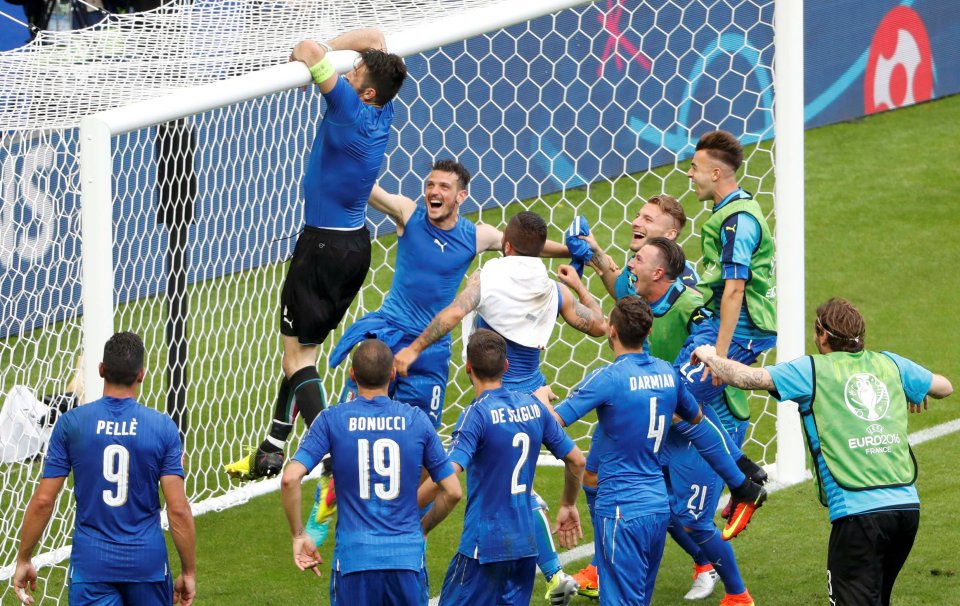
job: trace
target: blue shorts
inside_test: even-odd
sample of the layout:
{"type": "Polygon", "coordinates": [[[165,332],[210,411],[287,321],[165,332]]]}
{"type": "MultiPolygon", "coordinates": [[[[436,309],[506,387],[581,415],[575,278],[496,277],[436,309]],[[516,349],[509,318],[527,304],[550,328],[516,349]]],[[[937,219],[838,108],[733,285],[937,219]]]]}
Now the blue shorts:
{"type": "MultiPolygon", "coordinates": [[[[397,376],[389,389],[389,397],[419,407],[427,413],[435,428],[439,428],[441,424],[445,394],[448,380],[452,345],[452,339],[447,337],[435,343],[423,351],[409,369],[407,377],[397,376]]],[[[355,344],[366,338],[377,338],[385,342],[394,354],[413,342],[416,337],[404,333],[373,311],[352,325],[335,348],[335,354],[331,354],[330,364],[342,362],[355,344]]],[[[354,399],[357,394],[357,384],[348,377],[340,398],[344,402],[354,399]]]]}
{"type": "MultiPolygon", "coordinates": [[[[716,334],[710,330],[694,332],[687,339],[674,362],[674,366],[683,378],[686,387],[699,403],[712,406],[719,411],[727,406],[723,391],[726,385],[722,384],[715,387],[711,380],[701,381],[704,365],[691,366],[690,361],[691,354],[696,347],[703,344],[714,344],[716,340],[716,334]]],[[[742,346],[736,341],[732,341],[728,349],[727,358],[748,365],[753,364],[766,349],[749,349],[742,346]]]]}
{"type": "MultiPolygon", "coordinates": [[[[720,496],[724,488],[724,482],[689,441],[684,440],[685,445],[678,445],[672,449],[668,465],[670,503],[675,522],[688,529],[699,528],[704,529],[712,527],[720,496]]],[[[729,432],[732,439],[738,446],[742,444],[748,423],[740,423],[739,431],[729,432]]]]}
{"type": "Polygon", "coordinates": [[[600,605],[605,606],[649,606],[666,540],[669,513],[657,513],[637,517],[629,520],[595,516],[601,528],[595,528],[595,547],[598,555],[597,562],[600,588],[600,605]]]}
{"type": "Polygon", "coordinates": [[[117,583],[95,582],[69,582],[68,603],[72,606],[167,606],[171,604],[173,599],[173,580],[168,576],[166,580],[153,582],[127,582],[117,583]]]}
{"type": "Polygon", "coordinates": [[[359,605],[372,606],[427,606],[429,599],[429,592],[425,570],[417,571],[399,570],[382,570],[362,571],[344,574],[333,569],[330,585],[330,606],[355,606],[359,605]]]}
{"type": "Polygon", "coordinates": [[[480,564],[479,560],[457,553],[451,562],[442,586],[439,604],[445,606],[472,604],[495,604],[499,606],[527,606],[531,600],[536,573],[536,556],[512,560],[480,564]]]}

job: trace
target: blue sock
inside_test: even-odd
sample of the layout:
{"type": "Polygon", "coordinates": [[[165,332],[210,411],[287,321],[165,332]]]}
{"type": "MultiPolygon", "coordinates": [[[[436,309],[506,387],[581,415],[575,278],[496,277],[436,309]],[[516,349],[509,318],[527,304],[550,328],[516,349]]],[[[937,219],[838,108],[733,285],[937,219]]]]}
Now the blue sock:
{"type": "Polygon", "coordinates": [[[708,564],[709,560],[697,544],[679,521],[672,517],[668,528],[668,532],[673,539],[694,561],[697,565],[702,566],[708,564]]]}
{"type": "Polygon", "coordinates": [[[675,422],[674,427],[693,443],[699,453],[724,481],[729,488],[734,489],[742,486],[747,477],[740,470],[726,445],[724,437],[726,433],[721,426],[715,425],[708,416],[704,416],[699,423],[695,425],[682,421],[675,422]]]}
{"type": "MultiPolygon", "coordinates": [[[[594,528],[595,533],[597,526],[595,518],[595,505],[598,489],[595,487],[584,485],[582,487],[585,495],[590,517],[590,521],[594,528]]],[[[597,555],[595,550],[592,558],[590,564],[596,567],[597,563],[597,555]]]]}
{"type": "Polygon", "coordinates": [[[562,568],[553,541],[546,512],[539,502],[534,492],[531,496],[531,505],[534,515],[534,524],[538,550],[537,564],[548,583],[562,568]]]}
{"type": "Polygon", "coordinates": [[[729,542],[724,541],[716,527],[711,525],[710,529],[694,529],[690,535],[713,565],[724,584],[726,593],[731,594],[742,594],[746,589],[737,564],[733,549],[729,542]]]}

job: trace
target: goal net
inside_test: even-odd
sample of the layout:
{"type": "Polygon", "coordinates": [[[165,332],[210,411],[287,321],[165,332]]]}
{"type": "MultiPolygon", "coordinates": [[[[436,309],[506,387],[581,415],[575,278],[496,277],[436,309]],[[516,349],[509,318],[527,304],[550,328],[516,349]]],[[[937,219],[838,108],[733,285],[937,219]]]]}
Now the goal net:
{"type": "MultiPolygon", "coordinates": [[[[260,442],[268,428],[280,374],[279,291],[302,219],[301,176],[324,104],[314,86],[303,92],[289,81],[272,91],[268,76],[302,38],[329,39],[350,28],[376,26],[418,52],[406,53],[410,77],[398,97],[394,128],[380,184],[420,202],[424,179],[434,158],[456,158],[474,174],[461,213],[501,228],[520,209],[536,210],[549,222],[551,239],[560,239],[575,214],[586,216],[598,241],[625,264],[632,220],[644,200],[661,192],[679,197],[691,220],[680,238],[690,259],[700,258],[699,231],[710,210],[691,193],[685,174],[698,135],[717,127],[734,132],[747,147],[740,185],[754,193],[773,225],[773,0],[602,0],[590,4],[475,0],[397,0],[368,3],[221,0],[170,5],[151,13],[111,17],[99,28],[70,32],[42,32],[29,47],[0,55],[0,266],[0,382],[4,395],[23,385],[38,399],[65,391],[82,353],[88,381],[103,345],[84,350],[84,341],[118,330],[135,330],[146,342],[148,375],[139,400],[177,415],[185,434],[188,497],[199,511],[231,506],[253,494],[221,473],[222,466],[260,442]],[[142,102],[111,139],[98,161],[79,133],[81,117],[142,102]],[[514,24],[476,35],[481,12],[514,24]],[[503,14],[540,4],[542,14],[517,23],[503,14]],[[238,83],[258,89],[223,105],[238,83]],[[170,109],[174,97],[184,102],[182,113],[170,109]]],[[[392,279],[396,227],[388,218],[369,212],[374,258],[366,284],[337,332],[322,347],[319,365],[328,397],[334,400],[344,384],[345,368],[324,370],[327,356],[343,329],[365,312],[378,309],[392,279]]],[[[42,471],[39,457],[9,455],[0,466],[0,580],[11,576],[22,514],[42,471]]],[[[546,376],[561,397],[610,353],[606,344],[559,324],[542,363],[546,376]]],[[[59,602],[73,521],[72,494],[67,489],[41,545],[41,603],[59,602]]],[[[771,464],[777,451],[776,403],[754,395],[747,454],[771,464]]],[[[461,410],[472,398],[456,339],[441,433],[447,437],[461,410]]],[[[594,421],[580,422],[571,432],[587,450],[594,421]]],[[[588,284],[608,312],[613,303],[588,269],[588,284]]]]}

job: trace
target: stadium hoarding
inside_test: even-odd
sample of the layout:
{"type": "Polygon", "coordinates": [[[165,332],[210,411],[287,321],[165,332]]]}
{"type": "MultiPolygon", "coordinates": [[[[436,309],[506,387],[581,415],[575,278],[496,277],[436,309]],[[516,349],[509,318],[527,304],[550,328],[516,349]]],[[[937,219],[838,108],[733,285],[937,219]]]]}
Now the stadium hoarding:
{"type": "MultiPolygon", "coordinates": [[[[748,143],[773,137],[772,2],[738,2],[680,8],[674,2],[604,1],[408,58],[414,79],[401,93],[395,122],[396,132],[381,180],[385,187],[418,199],[423,175],[435,157],[458,157],[475,175],[466,211],[509,203],[687,158],[700,131],[720,125],[748,143]],[[509,49],[509,59],[495,56],[499,48],[509,49]]],[[[950,0],[807,2],[805,18],[806,126],[819,126],[960,91],[960,18],[950,0]]],[[[189,227],[190,283],[282,261],[289,256],[300,221],[299,188],[279,185],[299,181],[312,134],[279,95],[245,109],[236,121],[194,119],[198,141],[220,142],[217,153],[201,144],[195,160],[200,184],[195,223],[189,227]],[[296,137],[279,137],[269,129],[250,128],[242,139],[228,129],[245,129],[243,122],[299,132],[296,137]],[[272,169],[264,172],[263,163],[282,158],[272,169]],[[255,158],[252,149],[270,150],[255,158]]],[[[0,146],[0,264],[1,336],[15,335],[76,314],[80,310],[76,130],[69,129],[33,137],[5,138],[0,146]]],[[[117,304],[162,293],[165,231],[156,221],[154,128],[117,137],[114,144],[114,291],[117,304]]],[[[371,211],[377,234],[392,232],[392,224],[371,211]]]]}

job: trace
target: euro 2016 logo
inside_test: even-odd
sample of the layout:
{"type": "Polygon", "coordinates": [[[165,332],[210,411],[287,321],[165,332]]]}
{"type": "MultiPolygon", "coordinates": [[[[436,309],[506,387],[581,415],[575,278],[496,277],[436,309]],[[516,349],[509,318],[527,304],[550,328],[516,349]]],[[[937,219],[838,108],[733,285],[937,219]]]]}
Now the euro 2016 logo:
{"type": "Polygon", "coordinates": [[[906,6],[897,6],[884,16],[877,28],[871,43],[864,81],[865,114],[869,114],[910,105],[931,99],[933,95],[933,60],[928,35],[922,19],[916,11],[906,6]]]}
{"type": "Polygon", "coordinates": [[[847,380],[844,393],[845,403],[850,412],[861,419],[871,421],[882,419],[887,413],[890,403],[890,398],[885,384],[874,375],[869,373],[857,373],[847,380]]]}

